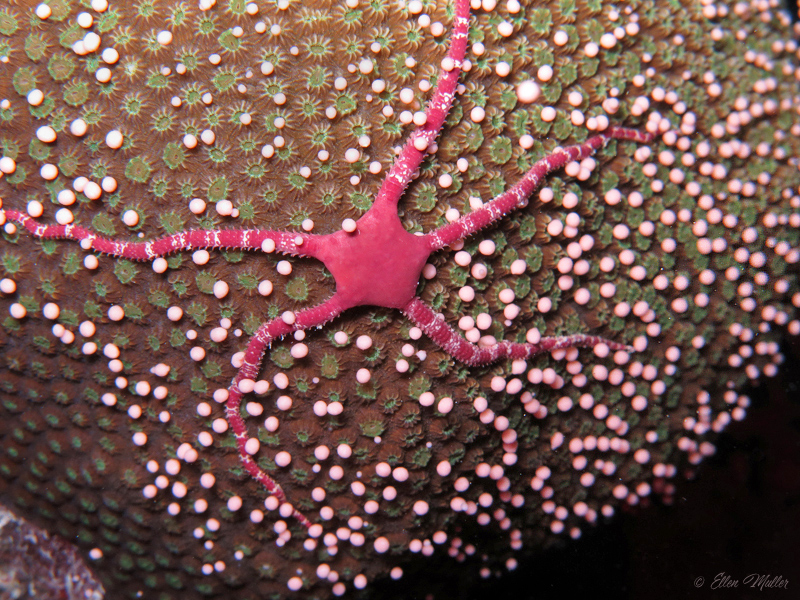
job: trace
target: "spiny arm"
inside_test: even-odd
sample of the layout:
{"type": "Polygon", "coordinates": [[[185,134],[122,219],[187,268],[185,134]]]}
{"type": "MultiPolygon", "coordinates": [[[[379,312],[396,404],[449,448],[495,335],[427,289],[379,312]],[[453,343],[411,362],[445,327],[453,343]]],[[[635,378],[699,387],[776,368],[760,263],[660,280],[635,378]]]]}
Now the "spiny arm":
{"type": "Polygon", "coordinates": [[[618,127],[610,127],[606,132],[590,137],[586,142],[558,150],[536,162],[523,177],[511,188],[490,201],[480,208],[449,224],[429,233],[425,236],[429,241],[432,251],[448,246],[475,233],[507,215],[515,209],[526,205],[530,196],[542,183],[547,174],[564,166],[573,161],[579,161],[592,155],[610,139],[620,139],[648,143],[652,141],[654,135],[633,129],[618,127]]]}
{"type": "MultiPolygon", "coordinates": [[[[337,316],[343,311],[336,295],[316,307],[293,313],[289,312],[262,325],[250,340],[244,355],[243,363],[229,387],[226,408],[226,418],[235,437],[240,458],[246,471],[282,504],[287,502],[286,496],[280,485],[259,467],[247,449],[248,436],[245,422],[241,414],[241,402],[243,394],[239,386],[243,380],[255,380],[260,370],[263,355],[272,342],[294,331],[303,330],[323,325],[337,316]]],[[[294,507],[292,515],[307,528],[311,526],[310,521],[294,507]]]]}
{"type": "Polygon", "coordinates": [[[403,192],[414,176],[426,154],[427,149],[437,138],[452,105],[466,52],[470,13],[470,0],[456,0],[453,25],[448,53],[443,61],[434,93],[426,108],[424,124],[420,125],[409,137],[386,177],[375,201],[375,205],[384,204],[396,206],[403,192]]]}
{"type": "Polygon", "coordinates": [[[475,366],[491,364],[501,359],[508,358],[515,360],[525,359],[545,352],[572,347],[591,348],[599,344],[605,344],[612,350],[621,350],[632,352],[633,348],[601,337],[582,334],[554,337],[544,337],[537,343],[523,343],[503,341],[490,346],[480,347],[467,341],[419,298],[413,298],[403,310],[404,314],[415,324],[438,346],[455,359],[468,366],[475,366]]]}
{"type": "Polygon", "coordinates": [[[83,248],[126,259],[140,261],[146,261],[165,256],[178,251],[185,250],[228,248],[247,250],[279,251],[285,254],[313,257],[319,236],[309,234],[266,230],[191,230],[177,233],[148,241],[120,241],[101,236],[92,230],[78,225],[50,225],[42,224],[30,216],[15,210],[4,210],[5,218],[25,228],[32,236],[43,239],[68,239],[80,242],[83,248]]]}

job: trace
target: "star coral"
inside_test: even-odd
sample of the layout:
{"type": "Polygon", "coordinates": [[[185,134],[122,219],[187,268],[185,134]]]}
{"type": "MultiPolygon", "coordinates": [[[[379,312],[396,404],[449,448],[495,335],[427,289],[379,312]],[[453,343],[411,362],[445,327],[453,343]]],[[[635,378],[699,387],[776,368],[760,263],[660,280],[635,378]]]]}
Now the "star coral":
{"type": "Polygon", "coordinates": [[[281,2],[274,6],[233,3],[107,5],[99,0],[86,13],[57,3],[21,26],[31,8],[5,8],[2,20],[13,89],[4,90],[3,205],[9,220],[26,225],[33,238],[6,224],[1,290],[5,295],[3,398],[3,496],[89,548],[96,565],[130,595],[146,589],[214,595],[233,585],[246,598],[297,590],[320,596],[362,587],[380,573],[403,574],[395,554],[446,552],[488,574],[498,563],[514,568],[513,552],[572,535],[623,505],[673,495],[673,474],[714,451],[707,435],[744,416],[748,399],[735,391],[781,362],[774,325],[796,330],[797,195],[792,84],[794,44],[749,29],[752,23],[787,20],[764,3],[692,7],[633,4],[621,11],[595,2],[561,3],[549,10],[515,2],[475,6],[462,85],[457,89],[459,54],[443,58],[450,27],[461,36],[452,8],[413,1],[401,8],[352,1],[326,9],[281,2]],[[563,348],[535,357],[542,334],[592,346],[601,339],[567,337],[583,328],[612,341],[590,353],[563,348]],[[736,54],[739,37],[752,46],[740,59],[749,76],[734,82],[714,53],[736,54]],[[252,253],[270,240],[288,254],[315,256],[328,268],[252,253]],[[351,310],[320,330],[300,331],[362,304],[403,309],[417,328],[381,309],[351,310]],[[496,220],[524,204],[547,173],[565,165],[568,178],[549,177],[530,206],[511,219],[496,220]],[[361,242],[389,231],[415,249],[412,258],[387,241],[361,242]],[[436,95],[450,85],[457,94],[450,117],[436,95]],[[237,463],[241,453],[251,474],[276,494],[268,499],[237,463]],[[242,434],[254,417],[266,418],[254,438],[242,434]],[[533,79],[542,89],[538,104],[525,103],[533,79]],[[648,142],[630,155],[619,137],[648,142]],[[495,220],[482,239],[460,241],[495,220]],[[65,234],[83,245],[36,238],[65,234]],[[128,260],[151,258],[153,273],[128,260]],[[169,251],[192,248],[192,263],[169,251]],[[242,413],[237,394],[243,384],[248,392],[242,413]],[[453,244],[456,255],[430,252],[453,244]],[[706,37],[698,23],[716,23],[706,37]],[[611,126],[624,122],[648,133],[611,126]]]}

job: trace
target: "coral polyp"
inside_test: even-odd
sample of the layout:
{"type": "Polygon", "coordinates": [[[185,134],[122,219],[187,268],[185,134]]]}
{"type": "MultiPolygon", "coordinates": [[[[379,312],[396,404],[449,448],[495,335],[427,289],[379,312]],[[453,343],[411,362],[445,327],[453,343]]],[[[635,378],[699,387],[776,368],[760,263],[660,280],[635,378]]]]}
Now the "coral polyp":
{"type": "Polygon", "coordinates": [[[672,499],[676,476],[714,453],[714,435],[747,413],[744,384],[777,371],[781,331],[800,333],[797,269],[799,213],[794,43],[785,41],[789,18],[765,2],[689,5],[506,2],[304,3],[139,3],[133,6],[95,0],[89,9],[63,3],[11,6],[2,10],[1,187],[2,338],[0,498],[50,531],[77,540],[109,590],[126,597],[279,596],[327,597],[361,590],[382,574],[399,580],[407,555],[448,554],[475,576],[515,567],[518,555],[572,537],[624,506],[672,499]]]}

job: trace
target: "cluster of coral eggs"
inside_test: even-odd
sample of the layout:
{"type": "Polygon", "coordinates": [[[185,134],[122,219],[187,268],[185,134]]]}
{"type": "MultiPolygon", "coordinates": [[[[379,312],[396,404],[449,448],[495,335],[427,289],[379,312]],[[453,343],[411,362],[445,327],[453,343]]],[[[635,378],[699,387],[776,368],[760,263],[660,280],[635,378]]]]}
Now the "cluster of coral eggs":
{"type": "MultiPolygon", "coordinates": [[[[567,0],[546,3],[473,1],[466,66],[445,129],[398,206],[407,230],[427,232],[480,206],[518,181],[537,159],[617,123],[658,134],[650,146],[612,140],[593,157],[549,177],[527,206],[451,250],[431,255],[418,294],[468,339],[477,344],[586,332],[634,346],[635,353],[576,349],[469,369],[435,346],[396,310],[356,308],[318,330],[298,333],[272,345],[242,410],[259,447],[254,458],[316,527],[313,537],[242,469],[221,401],[249,337],[266,320],[322,302],[334,292],[333,279],[316,260],[225,249],[177,253],[151,264],[111,258],[70,241],[40,240],[7,221],[0,244],[0,500],[79,545],[116,597],[190,598],[223,595],[235,587],[240,598],[341,595],[362,589],[381,574],[402,579],[401,563],[410,555],[448,554],[482,577],[515,566],[518,553],[571,537],[625,505],[672,496],[673,477],[714,452],[713,435],[747,413],[741,387],[777,369],[781,332],[798,333],[798,163],[797,49],[787,16],[772,1],[603,4],[600,0],[567,0]],[[531,80],[542,90],[535,103],[526,102],[531,80]]],[[[79,224],[118,241],[148,240],[190,229],[252,228],[329,233],[364,214],[434,88],[449,41],[453,7],[441,1],[303,2],[52,0],[45,3],[13,2],[0,8],[0,193],[2,208],[23,211],[43,224],[79,224]]]]}

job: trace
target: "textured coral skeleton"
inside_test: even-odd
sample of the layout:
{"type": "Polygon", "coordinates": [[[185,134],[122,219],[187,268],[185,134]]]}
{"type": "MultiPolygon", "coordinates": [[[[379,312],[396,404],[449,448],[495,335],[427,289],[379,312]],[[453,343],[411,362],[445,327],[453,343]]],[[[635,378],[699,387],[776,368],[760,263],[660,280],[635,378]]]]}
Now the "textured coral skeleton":
{"type": "Polygon", "coordinates": [[[112,588],[133,597],[145,592],[262,597],[296,591],[318,598],[362,588],[379,575],[403,576],[398,555],[446,553],[484,576],[516,564],[515,552],[572,537],[621,506],[648,502],[651,494],[671,500],[674,474],[714,452],[711,434],[744,415],[749,401],[737,391],[780,363],[777,329],[796,331],[798,218],[794,42],[776,42],[768,33],[787,25],[766,3],[604,6],[599,2],[522,3],[466,2],[299,4],[141,2],[130,7],[94,0],[90,10],[61,2],[0,9],[7,86],[0,95],[3,186],[2,305],[10,316],[3,322],[1,498],[79,543],[112,588]],[[731,82],[723,62],[702,58],[709,49],[735,54],[744,40],[753,47],[739,59],[748,76],[731,82]]]}
{"type": "Polygon", "coordinates": [[[62,598],[66,600],[104,600],[104,589],[86,566],[75,548],[63,540],[51,537],[45,532],[31,525],[5,508],[0,508],[0,582],[0,590],[5,598],[21,599],[28,598],[62,598]]]}

